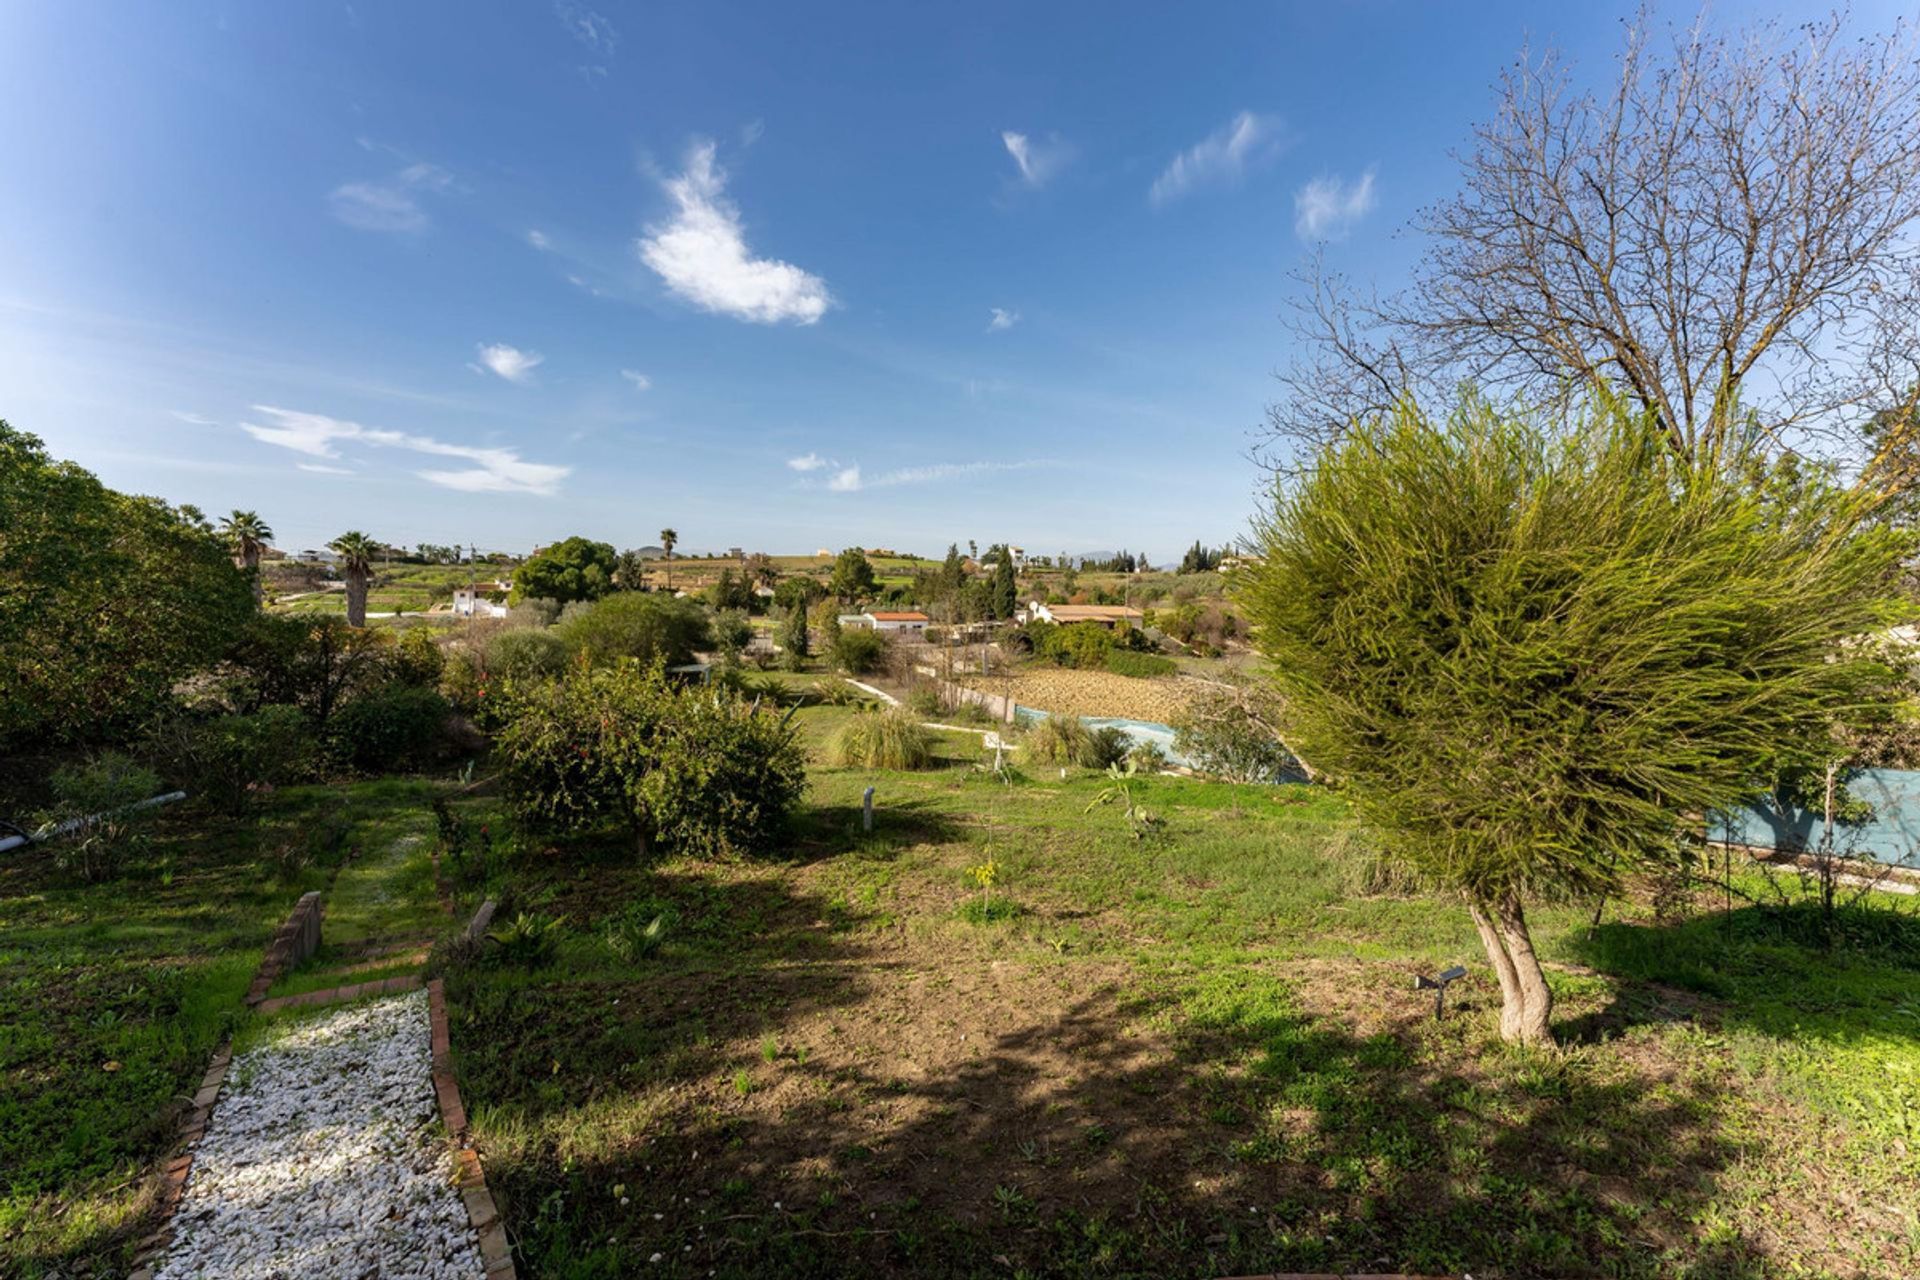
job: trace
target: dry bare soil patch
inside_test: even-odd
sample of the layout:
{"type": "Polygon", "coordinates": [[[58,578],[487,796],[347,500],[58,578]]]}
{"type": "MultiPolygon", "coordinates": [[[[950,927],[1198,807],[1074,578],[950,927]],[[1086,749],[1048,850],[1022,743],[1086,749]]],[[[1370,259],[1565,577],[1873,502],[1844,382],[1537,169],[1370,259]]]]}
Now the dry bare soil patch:
{"type": "Polygon", "coordinates": [[[1006,676],[969,677],[964,683],[988,693],[1012,697],[1022,705],[1050,712],[1087,716],[1137,719],[1166,724],[1175,723],[1193,698],[1193,685],[1176,677],[1143,678],[1035,664],[1006,676]]]}

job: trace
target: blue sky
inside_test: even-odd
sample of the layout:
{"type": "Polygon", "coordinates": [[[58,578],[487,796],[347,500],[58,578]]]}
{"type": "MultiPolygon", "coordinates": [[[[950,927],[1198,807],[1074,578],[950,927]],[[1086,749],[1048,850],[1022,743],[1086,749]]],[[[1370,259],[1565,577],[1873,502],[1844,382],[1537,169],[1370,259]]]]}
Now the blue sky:
{"type": "MultiPolygon", "coordinates": [[[[1287,274],[1318,239],[1334,265],[1392,286],[1418,250],[1400,231],[1410,214],[1454,185],[1449,152],[1489,110],[1491,81],[1525,42],[1556,44],[1604,79],[1629,5],[770,5],[191,3],[158,5],[7,4],[0,17],[0,414],[120,488],[265,515],[286,547],[314,546],[352,526],[388,540],[520,549],[578,532],[631,547],[674,525],[687,548],[793,552],[858,543],[940,553],[948,542],[1009,540],[1041,552],[1134,548],[1164,561],[1196,537],[1218,544],[1244,531],[1260,477],[1245,457],[1287,354],[1287,274]]],[[[1713,9],[1722,24],[1789,8],[1748,2],[1713,9]]]]}

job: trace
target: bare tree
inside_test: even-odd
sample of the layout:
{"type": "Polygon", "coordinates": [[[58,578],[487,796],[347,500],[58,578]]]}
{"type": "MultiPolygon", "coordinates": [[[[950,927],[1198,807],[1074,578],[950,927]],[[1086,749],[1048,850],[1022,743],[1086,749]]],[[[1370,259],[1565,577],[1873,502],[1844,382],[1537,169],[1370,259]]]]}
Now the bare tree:
{"type": "Polygon", "coordinates": [[[1920,68],[1909,23],[1877,38],[1847,39],[1843,16],[1719,37],[1698,24],[1657,45],[1649,16],[1630,25],[1615,84],[1606,94],[1581,93],[1560,57],[1522,54],[1500,79],[1494,112],[1461,155],[1462,188],[1413,221],[1427,246],[1408,287],[1381,299],[1355,297],[1350,284],[1311,261],[1292,315],[1305,352],[1281,377],[1288,398],[1270,411],[1271,445],[1297,450],[1405,391],[1446,394],[1463,381],[1520,404],[1557,404],[1603,381],[1655,416],[1675,452],[1693,458],[1716,456],[1731,442],[1752,439],[1863,465],[1888,446],[1864,439],[1866,421],[1910,421],[1920,317],[1920,68]]]}

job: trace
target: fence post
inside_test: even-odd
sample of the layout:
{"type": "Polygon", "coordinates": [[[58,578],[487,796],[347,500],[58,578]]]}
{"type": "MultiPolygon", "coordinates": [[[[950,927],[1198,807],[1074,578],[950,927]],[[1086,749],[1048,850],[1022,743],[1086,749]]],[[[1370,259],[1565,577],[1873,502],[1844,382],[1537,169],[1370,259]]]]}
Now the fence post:
{"type": "Polygon", "coordinates": [[[875,791],[874,786],[868,786],[865,790],[863,798],[863,830],[870,833],[873,826],[873,802],[875,791]]]}

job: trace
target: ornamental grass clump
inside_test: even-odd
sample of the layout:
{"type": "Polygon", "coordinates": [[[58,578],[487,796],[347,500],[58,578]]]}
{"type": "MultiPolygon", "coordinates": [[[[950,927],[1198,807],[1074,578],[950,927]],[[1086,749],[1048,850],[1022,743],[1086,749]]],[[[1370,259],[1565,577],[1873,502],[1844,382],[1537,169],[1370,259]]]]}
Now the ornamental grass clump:
{"type": "Polygon", "coordinates": [[[934,735],[920,724],[912,710],[902,707],[857,712],[838,733],[833,742],[833,758],[838,765],[853,767],[909,770],[928,768],[933,762],[934,735]]]}
{"type": "Polygon", "coordinates": [[[1895,580],[1912,538],[1872,520],[1867,501],[1820,476],[1767,468],[1750,457],[1681,461],[1650,423],[1603,399],[1569,427],[1506,417],[1476,402],[1439,421],[1407,402],[1322,452],[1257,527],[1259,558],[1236,577],[1235,597],[1250,618],[1284,706],[1282,731],[1311,768],[1338,781],[1384,853],[1464,897],[1502,989],[1501,1035],[1511,1041],[1548,1042],[1551,999],[1527,929],[1527,901],[1617,892],[1628,870],[1671,857],[1701,815],[1754,795],[1788,761],[1824,750],[1833,724],[1887,697],[1892,674],[1859,639],[1905,617],[1895,580]]]}

